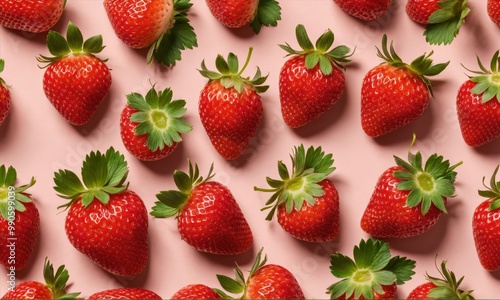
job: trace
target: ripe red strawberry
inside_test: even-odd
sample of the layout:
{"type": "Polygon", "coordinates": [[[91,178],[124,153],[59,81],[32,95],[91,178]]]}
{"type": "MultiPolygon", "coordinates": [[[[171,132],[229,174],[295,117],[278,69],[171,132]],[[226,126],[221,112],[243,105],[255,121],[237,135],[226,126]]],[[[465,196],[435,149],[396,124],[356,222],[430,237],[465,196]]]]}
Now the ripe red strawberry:
{"type": "Polygon", "coordinates": [[[478,57],[478,63],[481,70],[475,71],[467,70],[475,74],[474,76],[469,76],[469,80],[463,83],[459,89],[456,102],[458,118],[461,130],[462,136],[467,145],[474,147],[478,147],[486,144],[500,137],[500,63],[499,50],[494,55],[491,61],[491,70],[487,70],[478,57]]]}
{"type": "Polygon", "coordinates": [[[151,0],[147,1],[127,0],[104,0],[104,5],[107,15],[117,37],[128,46],[135,49],[140,49],[150,47],[147,57],[148,64],[152,63],[153,59],[163,65],[170,66],[174,65],[176,61],[181,60],[181,50],[187,49],[192,49],[197,46],[197,38],[187,16],[187,12],[192,5],[189,0],[151,0]]]}
{"type": "Polygon", "coordinates": [[[200,73],[209,80],[201,92],[199,103],[199,112],[202,123],[214,147],[221,156],[228,160],[232,160],[241,156],[256,133],[263,113],[263,109],[259,93],[265,92],[269,86],[262,86],[268,76],[262,77],[258,67],[253,79],[241,77],[248,64],[253,49],[250,48],[246,61],[243,67],[239,70],[238,58],[233,53],[229,53],[227,61],[219,54],[216,59],[216,66],[219,73],[207,69],[203,60],[200,73]]]}
{"type": "Polygon", "coordinates": [[[333,0],[339,6],[341,10],[348,14],[352,16],[366,21],[375,20],[388,10],[392,3],[392,0],[333,0]]]}
{"type": "Polygon", "coordinates": [[[0,238],[2,247],[0,247],[0,262],[9,271],[20,270],[26,266],[37,244],[39,236],[40,219],[38,210],[26,190],[35,184],[35,179],[32,177],[29,184],[16,187],[14,185],[17,179],[17,175],[16,171],[12,166],[7,169],[4,164],[0,168],[0,238]]]}
{"type": "Polygon", "coordinates": [[[127,189],[128,184],[124,185],[128,172],[128,167],[123,155],[116,151],[111,147],[103,155],[99,151],[90,153],[83,162],[82,171],[83,184],[75,173],[69,170],[60,170],[54,174],[55,189],[60,197],[70,200],[67,204],[60,206],[69,209],[66,219],[65,227],[68,238],[72,245],[102,268],[113,274],[121,276],[130,276],[137,275],[146,267],[148,259],[148,217],[146,208],[140,197],[134,192],[127,189]]]}
{"type": "Polygon", "coordinates": [[[408,0],[405,10],[410,19],[418,23],[427,25],[424,34],[428,43],[433,45],[450,44],[458,34],[461,27],[465,20],[465,17],[469,14],[470,10],[467,6],[467,0],[408,0]]]}
{"type": "Polygon", "coordinates": [[[395,160],[397,165],[389,168],[381,175],[361,220],[361,228],[370,235],[382,238],[405,238],[419,235],[424,233],[436,224],[441,214],[447,212],[446,207],[447,197],[453,197],[455,190],[454,184],[457,173],[453,170],[463,162],[451,166],[448,160],[444,161],[443,157],[433,153],[423,165],[421,152],[415,154],[408,152],[408,163],[395,155],[395,160]]]}
{"type": "Polygon", "coordinates": [[[426,275],[427,282],[418,286],[409,293],[407,299],[449,299],[470,300],[474,299],[472,295],[471,296],[472,290],[466,291],[460,290],[459,287],[465,277],[462,276],[457,282],[455,274],[446,268],[446,261],[441,262],[441,270],[437,269],[441,276],[440,278],[432,277],[427,274],[426,275]]]}
{"type": "Polygon", "coordinates": [[[191,299],[218,299],[222,297],[218,294],[211,288],[205,285],[201,284],[192,284],[186,286],[182,288],[174,294],[171,298],[172,300],[191,299]]]}
{"type": "Polygon", "coordinates": [[[69,278],[69,274],[64,265],[60,266],[55,273],[53,266],[48,259],[45,259],[43,274],[45,283],[34,281],[27,281],[19,283],[16,287],[9,288],[8,292],[1,299],[13,299],[11,300],[28,299],[76,299],[80,293],[74,293],[66,294],[66,285],[69,278]]]}
{"type": "Polygon", "coordinates": [[[277,22],[281,19],[281,8],[276,0],[206,0],[207,5],[212,15],[224,25],[230,28],[240,28],[249,25],[252,27],[255,33],[259,33],[263,25],[264,26],[277,26],[277,22]]]}
{"type": "Polygon", "coordinates": [[[29,32],[38,33],[46,31],[55,25],[62,15],[66,1],[67,0],[54,0],[32,1],[3,0],[0,4],[0,25],[9,28],[29,32]]]}
{"type": "Polygon", "coordinates": [[[410,124],[421,116],[427,108],[432,92],[429,76],[434,76],[442,72],[450,62],[432,65],[430,57],[433,53],[425,54],[417,58],[409,65],[403,62],[394,50],[392,42],[389,51],[387,47],[387,37],[384,33],[382,41],[382,52],[377,48],[378,54],[385,62],[371,69],[365,76],[362,84],[361,97],[361,117],[362,127],[366,134],[372,137],[378,137],[410,124]]]}
{"type": "Polygon", "coordinates": [[[339,195],[333,182],[325,178],[334,171],[332,155],[324,153],[321,147],[315,148],[311,146],[306,152],[303,145],[294,148],[294,152],[291,156],[293,169],[291,176],[286,166],[279,160],[278,169],[281,179],[274,179],[267,177],[266,179],[271,188],[265,189],[255,187],[255,190],[273,193],[263,209],[272,209],[265,220],[271,220],[277,210],[278,222],[282,228],[297,239],[312,242],[324,242],[334,240],[339,234],[339,195]]]}
{"type": "Polygon", "coordinates": [[[415,262],[405,257],[395,256],[390,255],[389,243],[370,238],[367,240],[361,240],[359,246],[354,246],[354,260],[338,252],[330,255],[330,259],[331,264],[330,268],[332,275],[343,280],[333,284],[327,288],[327,294],[330,294],[330,299],[396,299],[397,285],[401,285],[410,280],[414,274],[415,262]]]}
{"type": "Polygon", "coordinates": [[[491,178],[489,187],[484,184],[484,177],[483,180],[483,184],[486,188],[486,190],[480,190],[478,194],[488,199],[477,206],[474,212],[472,223],[473,233],[475,245],[479,260],[484,268],[489,271],[495,271],[500,269],[500,258],[498,254],[498,250],[500,246],[500,218],[498,218],[500,210],[500,182],[496,182],[496,177],[499,167],[497,166],[491,178]]]}
{"type": "MultiPolygon", "coordinates": [[[[9,113],[11,106],[11,100],[10,93],[6,84],[4,80],[0,77],[0,126],[4,122],[6,118],[9,113]]],[[[3,59],[0,59],[0,73],[4,71],[5,62],[3,59]]]]}
{"type": "MultiPolygon", "coordinates": [[[[236,278],[234,279],[224,275],[217,275],[219,282],[225,291],[235,294],[244,293],[239,299],[305,299],[302,289],[294,276],[289,270],[279,265],[271,264],[267,264],[267,255],[262,260],[262,248],[257,255],[255,261],[252,266],[247,279],[245,277],[241,269],[238,266],[234,271],[236,278]]],[[[216,290],[224,299],[233,299],[221,290],[216,290]]]]}
{"type": "Polygon", "coordinates": [[[95,293],[88,297],[89,300],[107,299],[111,300],[118,299],[139,299],[137,300],[144,299],[163,299],[159,295],[149,290],[144,289],[140,288],[118,288],[116,289],[112,289],[99,292],[95,293]]]}
{"type": "Polygon", "coordinates": [[[487,12],[491,20],[496,24],[500,26],[500,0],[488,0],[487,5],[487,12]]]}
{"type": "Polygon", "coordinates": [[[181,118],[186,113],[185,100],[176,100],[172,101],[173,92],[170,88],[157,92],[154,86],[148,91],[145,97],[137,93],[132,93],[127,96],[127,103],[122,111],[120,124],[122,141],[129,152],[140,160],[149,161],[158,160],[166,157],[171,154],[182,140],[181,134],[190,132],[193,127],[181,118]]]}
{"type": "Polygon", "coordinates": [[[110,72],[104,61],[93,55],[102,51],[104,47],[102,43],[102,35],[94,36],[84,41],[80,30],[70,22],[67,28],[67,39],[55,31],[49,31],[47,38],[47,46],[53,57],[41,56],[37,58],[39,62],[47,63],[43,79],[43,89],[48,99],[61,115],[69,122],[74,125],[82,125],[88,122],[93,115],[104,98],[109,92],[112,80],[110,72]]]}
{"type": "Polygon", "coordinates": [[[303,25],[299,24],[296,28],[296,38],[302,50],[294,50],[287,44],[279,46],[292,56],[286,61],[281,70],[279,77],[279,89],[282,115],[286,124],[293,128],[300,127],[309,123],[320,116],[332,107],[341,97],[345,88],[345,77],[342,69],[346,69],[340,63],[350,62],[349,58],[352,54],[347,46],[340,45],[329,51],[334,41],[334,36],[331,30],[328,30],[316,40],[316,48],[311,42],[303,25]]]}
{"type": "Polygon", "coordinates": [[[250,249],[253,243],[253,236],[250,228],[239,206],[228,188],[220,183],[210,179],[214,176],[212,166],[206,178],[200,177],[198,166],[193,166],[189,161],[189,175],[181,171],[176,170],[173,175],[177,190],[162,191],[156,195],[158,200],[152,210],[151,215],[158,218],[167,218],[176,216],[178,224],[178,229],[182,239],[199,251],[224,255],[233,255],[242,253],[250,249]]]}

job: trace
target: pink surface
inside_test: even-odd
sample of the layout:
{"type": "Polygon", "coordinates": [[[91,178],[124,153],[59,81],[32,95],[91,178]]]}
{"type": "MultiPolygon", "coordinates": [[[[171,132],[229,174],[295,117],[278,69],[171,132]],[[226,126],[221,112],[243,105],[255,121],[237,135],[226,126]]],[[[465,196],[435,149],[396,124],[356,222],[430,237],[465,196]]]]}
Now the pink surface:
{"type": "MultiPolygon", "coordinates": [[[[480,266],[474,247],[471,226],[473,210],[482,200],[477,194],[483,176],[489,177],[500,160],[500,140],[478,149],[471,149],[462,140],[456,115],[455,98],[460,84],[467,79],[461,64],[476,70],[476,53],[487,64],[497,48],[500,29],[487,18],[485,0],[470,1],[471,13],[456,40],[450,46],[429,46],[422,35],[424,28],[412,22],[406,15],[400,1],[385,15],[377,21],[365,23],[347,16],[330,0],[281,0],[282,19],[276,28],[264,28],[258,36],[248,28],[233,30],[224,27],[212,16],[203,0],[193,0],[190,18],[198,38],[199,47],[182,53],[184,59],[171,69],[145,65],[146,51],[135,51],[125,46],[115,35],[109,23],[101,1],[69,0],[63,17],[54,29],[63,33],[69,20],[79,26],[85,37],[101,33],[107,46],[99,56],[108,59],[113,78],[112,91],[90,123],[82,127],[73,127],[62,118],[45,97],[42,87],[43,70],[37,67],[36,55],[49,53],[44,44],[46,34],[29,34],[0,28],[0,57],[7,61],[3,77],[11,87],[13,109],[5,124],[0,127],[0,163],[17,167],[20,183],[26,183],[33,174],[38,181],[31,190],[41,215],[41,239],[34,257],[27,268],[18,274],[18,281],[42,279],[42,267],[46,255],[56,265],[65,264],[70,272],[71,292],[80,291],[86,296],[101,290],[126,286],[147,288],[166,298],[187,284],[198,283],[220,288],[214,274],[232,275],[235,260],[244,269],[248,269],[260,247],[264,247],[270,262],[286,267],[296,276],[307,298],[328,298],[325,288],[338,280],[329,273],[329,253],[339,251],[351,256],[353,246],[367,236],[358,225],[378,176],[394,163],[392,155],[405,157],[413,132],[418,138],[414,150],[420,150],[425,158],[436,151],[453,163],[464,161],[458,169],[456,197],[449,201],[449,214],[442,216],[436,227],[422,236],[401,240],[389,240],[393,253],[417,260],[416,274],[412,280],[399,288],[399,297],[405,298],[412,289],[423,282],[425,271],[437,276],[433,260],[448,260],[448,265],[458,276],[465,275],[463,289],[474,289],[475,298],[500,298],[500,272],[489,273],[480,266]],[[92,150],[106,150],[111,145],[126,155],[130,171],[130,188],[141,196],[150,211],[158,191],[173,188],[172,172],[176,169],[187,170],[187,158],[198,163],[205,174],[211,163],[215,163],[216,179],[230,188],[240,205],[254,233],[255,241],[253,249],[243,255],[228,257],[209,255],[198,252],[179,239],[175,219],[150,219],[150,262],[148,268],[136,278],[117,278],[101,269],[70,245],[64,231],[65,213],[55,209],[64,202],[53,191],[53,173],[61,168],[79,171],[84,156],[92,150]],[[278,177],[276,162],[282,160],[289,165],[289,154],[294,146],[299,144],[320,146],[334,155],[336,171],[330,175],[340,194],[341,232],[337,241],[322,245],[299,242],[283,231],[275,220],[267,223],[264,219],[267,213],[260,211],[269,195],[252,191],[254,186],[266,186],[265,176],[278,177]],[[264,117],[257,136],[245,157],[228,163],[216,153],[204,131],[198,116],[198,96],[206,81],[197,71],[203,58],[212,69],[216,55],[233,52],[243,59],[251,45],[255,52],[246,73],[251,76],[258,65],[268,76],[269,89],[263,96],[264,117]],[[305,24],[313,41],[329,27],[335,34],[335,45],[343,44],[358,48],[346,70],[347,87],[343,97],[328,113],[308,126],[295,130],[287,128],[281,118],[278,93],[278,75],[286,53],[276,45],[287,42],[296,47],[294,28],[299,23],[305,24]],[[408,62],[424,52],[435,51],[433,58],[437,62],[451,61],[449,67],[434,79],[434,98],[424,115],[410,126],[378,139],[368,138],[361,129],[360,114],[361,80],[368,70],[380,62],[375,53],[383,33],[387,33],[401,57],[408,62]],[[119,135],[119,116],[125,102],[125,95],[131,92],[146,93],[152,82],[159,88],[172,87],[175,99],[186,99],[188,111],[186,118],[194,128],[170,157],[159,162],[142,163],[126,152],[119,135]]],[[[6,272],[0,272],[0,295],[6,292],[6,272]]]]}

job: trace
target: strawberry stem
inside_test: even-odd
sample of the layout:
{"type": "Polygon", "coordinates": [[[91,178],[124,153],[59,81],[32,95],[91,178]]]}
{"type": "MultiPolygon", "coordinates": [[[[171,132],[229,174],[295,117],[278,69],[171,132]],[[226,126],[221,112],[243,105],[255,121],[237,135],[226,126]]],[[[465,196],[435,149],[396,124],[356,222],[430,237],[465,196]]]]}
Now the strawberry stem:
{"type": "Polygon", "coordinates": [[[241,75],[244,71],[248,65],[250,61],[253,50],[253,47],[249,47],[249,48],[246,60],[243,66],[240,71],[235,75],[240,76],[241,76],[241,75]]]}

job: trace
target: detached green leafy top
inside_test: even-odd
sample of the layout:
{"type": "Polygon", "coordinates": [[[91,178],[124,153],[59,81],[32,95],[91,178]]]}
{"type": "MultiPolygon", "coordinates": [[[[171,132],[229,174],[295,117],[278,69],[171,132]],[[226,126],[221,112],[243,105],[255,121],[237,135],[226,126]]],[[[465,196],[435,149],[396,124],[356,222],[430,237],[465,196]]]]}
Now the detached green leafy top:
{"type": "Polygon", "coordinates": [[[500,102],[500,62],[499,51],[497,50],[493,56],[491,60],[490,66],[490,70],[486,69],[482,63],[479,57],[477,55],[477,60],[480,71],[475,71],[468,69],[464,67],[469,72],[476,74],[476,76],[469,76],[470,80],[477,83],[472,90],[472,94],[482,95],[482,103],[485,103],[495,98],[500,102]]]}
{"type": "Polygon", "coordinates": [[[19,212],[25,211],[26,209],[23,203],[33,202],[29,197],[31,195],[24,192],[29,188],[34,185],[36,181],[34,177],[31,178],[30,183],[16,187],[15,188],[15,183],[17,180],[17,173],[15,169],[10,165],[7,169],[5,165],[1,165],[0,168],[0,213],[3,219],[8,220],[9,205],[10,207],[9,201],[13,200],[14,209],[19,212]]]}
{"type": "Polygon", "coordinates": [[[470,13],[470,9],[467,6],[467,0],[442,0],[437,3],[440,9],[436,11],[429,17],[428,24],[424,33],[427,42],[432,45],[439,45],[443,44],[446,45],[450,44],[458,34],[461,27],[464,22],[466,17],[470,13]]]}

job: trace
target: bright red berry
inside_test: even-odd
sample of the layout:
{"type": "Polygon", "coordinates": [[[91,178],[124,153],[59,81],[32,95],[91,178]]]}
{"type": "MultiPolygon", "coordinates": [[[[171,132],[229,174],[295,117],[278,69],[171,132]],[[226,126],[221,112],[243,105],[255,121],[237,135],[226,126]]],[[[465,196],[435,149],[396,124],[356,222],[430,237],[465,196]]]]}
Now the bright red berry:
{"type": "Polygon", "coordinates": [[[3,0],[0,4],[0,25],[9,28],[29,32],[38,33],[46,31],[55,25],[62,15],[66,1],[67,0],[55,0],[33,1],[3,0]]]}
{"type": "Polygon", "coordinates": [[[500,0],[488,0],[487,3],[487,11],[488,15],[492,21],[496,24],[500,26],[500,0]]]}
{"type": "MultiPolygon", "coordinates": [[[[0,77],[0,125],[2,125],[10,111],[11,107],[11,97],[7,85],[4,80],[0,77]]],[[[3,59],[0,59],[0,73],[4,71],[5,62],[3,59]]]]}
{"type": "Polygon", "coordinates": [[[172,295],[171,300],[192,299],[217,299],[222,297],[218,294],[217,294],[215,290],[205,285],[201,284],[192,284],[184,287],[179,290],[172,295]]]}
{"type": "Polygon", "coordinates": [[[387,11],[392,4],[392,0],[334,0],[341,10],[350,15],[357,18],[367,21],[375,20],[387,11]]]}
{"type": "Polygon", "coordinates": [[[159,295],[152,291],[140,288],[118,288],[116,289],[105,290],[100,292],[95,293],[88,297],[89,300],[105,300],[124,299],[128,299],[132,300],[135,299],[139,300],[144,299],[163,299],[159,295]]]}

